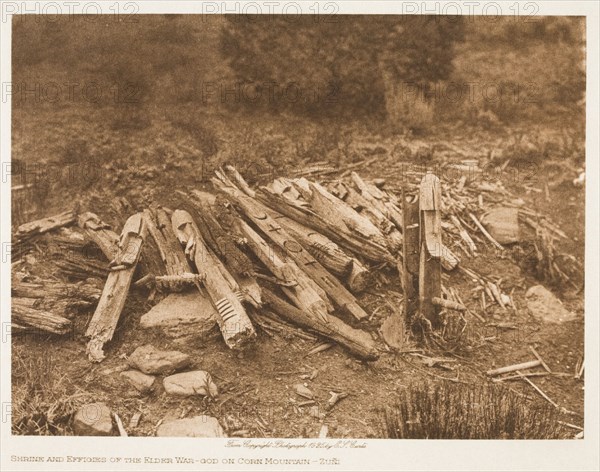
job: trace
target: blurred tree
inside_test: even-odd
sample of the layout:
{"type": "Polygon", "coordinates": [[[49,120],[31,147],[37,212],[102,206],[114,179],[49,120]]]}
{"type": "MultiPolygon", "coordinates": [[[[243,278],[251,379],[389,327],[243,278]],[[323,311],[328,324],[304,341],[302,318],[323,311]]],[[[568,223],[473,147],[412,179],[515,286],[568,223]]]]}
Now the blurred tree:
{"type": "Polygon", "coordinates": [[[305,16],[244,16],[227,16],[221,39],[221,51],[242,84],[251,84],[268,104],[276,108],[286,107],[301,111],[364,113],[385,113],[390,93],[397,88],[397,82],[406,82],[416,86],[423,86],[447,78],[452,68],[453,44],[463,38],[463,23],[461,17],[367,15],[363,16],[342,15],[333,17],[305,16]]]}

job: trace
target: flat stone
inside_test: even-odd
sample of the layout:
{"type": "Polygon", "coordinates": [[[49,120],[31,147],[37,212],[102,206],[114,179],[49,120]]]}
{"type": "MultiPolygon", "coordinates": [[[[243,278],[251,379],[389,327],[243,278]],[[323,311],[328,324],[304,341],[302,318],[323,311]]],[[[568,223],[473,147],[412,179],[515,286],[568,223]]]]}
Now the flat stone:
{"type": "Polygon", "coordinates": [[[204,415],[200,415],[192,418],[179,419],[166,422],[160,425],[155,436],[164,437],[188,437],[211,438],[218,438],[227,437],[223,429],[216,418],[204,415]]]}
{"type": "Polygon", "coordinates": [[[562,323],[567,321],[571,321],[577,318],[576,314],[566,309],[555,295],[547,289],[540,285],[536,285],[529,288],[525,295],[528,309],[534,317],[541,321],[552,323],[562,323]]]}
{"type": "Polygon", "coordinates": [[[168,375],[189,366],[191,361],[189,355],[178,351],[162,351],[151,345],[144,345],[136,349],[128,358],[130,365],[135,368],[146,374],[168,375]]]}
{"type": "Polygon", "coordinates": [[[135,388],[142,393],[148,393],[152,391],[154,384],[155,380],[155,376],[148,375],[136,370],[128,370],[121,373],[120,375],[124,378],[135,388]]]}
{"type": "Polygon", "coordinates": [[[217,332],[217,323],[216,312],[208,297],[203,297],[197,290],[193,292],[177,293],[170,294],[162,300],[149,311],[141,317],[140,324],[142,328],[159,328],[167,336],[182,344],[193,343],[203,340],[213,333],[217,332]]]}
{"type": "Polygon", "coordinates": [[[481,223],[485,226],[486,229],[495,240],[501,244],[510,244],[519,242],[521,238],[518,217],[519,212],[518,208],[513,208],[507,207],[493,209],[484,214],[481,219],[481,223]]]}
{"type": "Polygon", "coordinates": [[[174,395],[188,396],[197,395],[210,396],[214,397],[218,395],[218,389],[208,372],[199,370],[176,374],[165,378],[162,382],[167,393],[174,395]]]}
{"type": "Polygon", "coordinates": [[[295,385],[294,386],[294,390],[298,395],[308,399],[313,399],[314,395],[312,391],[304,385],[300,383],[295,385]]]}
{"type": "Polygon", "coordinates": [[[112,414],[110,408],[104,403],[99,402],[83,405],[75,414],[73,424],[73,429],[76,435],[81,436],[109,436],[113,435],[113,427],[112,414]]]}

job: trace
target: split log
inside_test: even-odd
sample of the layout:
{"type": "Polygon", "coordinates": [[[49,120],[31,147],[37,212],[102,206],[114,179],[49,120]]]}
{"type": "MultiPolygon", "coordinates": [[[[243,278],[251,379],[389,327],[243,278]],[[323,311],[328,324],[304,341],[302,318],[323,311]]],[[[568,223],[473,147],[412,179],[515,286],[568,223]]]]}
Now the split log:
{"type": "Polygon", "coordinates": [[[388,194],[377,187],[364,181],[356,172],[351,172],[351,178],[363,197],[372,205],[384,214],[389,220],[395,224],[397,228],[402,228],[403,222],[402,212],[397,205],[399,203],[388,194]]]}
{"type": "Polygon", "coordinates": [[[74,211],[70,210],[56,215],[40,219],[20,225],[14,235],[13,240],[13,244],[20,244],[36,236],[61,227],[69,225],[74,223],[76,219],[76,215],[74,211]]]}
{"type": "Polygon", "coordinates": [[[395,259],[389,252],[386,247],[376,243],[355,233],[351,232],[345,227],[337,227],[330,221],[325,220],[310,209],[298,203],[295,203],[279,194],[268,188],[261,188],[256,192],[257,200],[276,211],[292,219],[301,224],[319,232],[330,239],[339,242],[340,245],[351,252],[363,255],[366,258],[374,262],[386,262],[392,264],[396,263],[395,259]]]}
{"type": "Polygon", "coordinates": [[[12,304],[11,323],[14,324],[18,332],[25,331],[40,331],[60,335],[64,335],[71,331],[72,327],[71,320],[47,311],[37,309],[31,306],[31,302],[27,301],[23,303],[20,298],[12,298],[12,304]]]}
{"type": "Polygon", "coordinates": [[[265,240],[244,221],[239,221],[239,228],[248,242],[249,247],[257,257],[279,280],[283,291],[293,302],[298,307],[313,317],[328,323],[329,318],[328,314],[329,310],[328,302],[322,298],[321,289],[317,290],[313,281],[301,271],[293,261],[284,261],[279,251],[267,244],[265,240]]]}
{"type": "Polygon", "coordinates": [[[405,294],[404,309],[405,315],[408,319],[418,312],[419,306],[419,272],[420,264],[419,260],[420,244],[419,204],[418,195],[410,198],[405,196],[403,191],[403,259],[402,257],[403,267],[402,276],[401,280],[404,294],[405,294]]]}
{"type": "Polygon", "coordinates": [[[389,250],[394,254],[398,252],[402,246],[402,235],[399,230],[391,220],[379,209],[355,190],[340,183],[337,189],[338,193],[341,189],[343,193],[336,195],[341,199],[351,206],[354,210],[368,218],[373,224],[377,226],[386,239],[389,250]]]}
{"type": "Polygon", "coordinates": [[[98,246],[109,261],[113,260],[116,254],[119,237],[111,228],[108,224],[104,223],[96,214],[89,212],[85,212],[78,216],[78,226],[85,232],[86,236],[98,246]]]}
{"type": "Polygon", "coordinates": [[[174,210],[172,217],[173,228],[181,244],[185,246],[185,252],[195,264],[199,274],[204,277],[204,286],[211,300],[219,315],[217,319],[222,335],[228,347],[232,349],[241,349],[245,347],[256,338],[256,333],[250,320],[236,293],[240,291],[239,285],[223,265],[209,249],[191,216],[188,212],[181,210],[174,210]]]}
{"type": "Polygon", "coordinates": [[[86,336],[90,338],[87,347],[88,358],[93,362],[101,362],[105,357],[103,350],[105,343],[112,339],[115,330],[126,300],[135,269],[139,259],[143,242],[146,236],[146,227],[142,214],[138,213],[131,216],[126,222],[122,230],[115,259],[111,262],[112,268],[107,280],[100,300],[86,332],[86,336]]]}
{"type": "Polygon", "coordinates": [[[252,262],[248,256],[240,250],[231,234],[225,231],[219,222],[228,220],[230,215],[226,215],[225,202],[217,199],[214,195],[204,192],[193,190],[191,200],[193,208],[188,208],[190,214],[195,222],[198,222],[200,231],[210,249],[220,258],[236,280],[240,288],[244,300],[256,308],[262,304],[260,287],[253,276],[254,270],[252,262]]]}
{"type": "Polygon", "coordinates": [[[365,360],[376,360],[379,356],[375,343],[370,335],[361,330],[355,329],[347,325],[341,320],[331,316],[326,323],[319,318],[314,316],[308,312],[297,308],[284,301],[269,290],[264,289],[263,292],[266,304],[279,316],[289,322],[296,324],[313,332],[323,336],[339,344],[347,349],[353,354],[365,360]]]}
{"type": "Polygon", "coordinates": [[[94,285],[83,281],[75,284],[45,281],[42,283],[33,283],[18,281],[13,278],[11,289],[11,295],[16,298],[33,300],[37,302],[36,307],[45,311],[64,314],[65,317],[78,310],[85,309],[96,306],[101,294],[101,290],[94,285]]]}
{"type": "Polygon", "coordinates": [[[309,253],[327,269],[340,278],[345,281],[353,293],[359,293],[365,289],[369,282],[370,278],[369,270],[357,259],[346,254],[335,242],[319,233],[308,228],[283,215],[273,212],[276,221],[282,225],[309,253]]]}
{"type": "Polygon", "coordinates": [[[221,183],[219,188],[230,196],[242,209],[245,215],[249,219],[283,251],[326,293],[325,297],[329,296],[342,311],[359,320],[368,317],[367,313],[360,307],[352,294],[313,257],[276,221],[272,211],[254,199],[243,193],[237,188],[221,183]]]}
{"type": "MultiPolygon", "coordinates": [[[[353,293],[359,293],[365,289],[369,281],[369,270],[357,259],[348,255],[334,242],[329,238],[288,217],[274,211],[272,215],[286,230],[290,234],[316,259],[327,269],[339,278],[344,279],[353,293]]],[[[252,198],[256,197],[256,192],[250,188],[241,175],[229,165],[226,169],[235,182],[245,194],[252,198]]]]}
{"type": "Polygon", "coordinates": [[[439,317],[439,307],[433,304],[433,297],[441,298],[441,256],[442,250],[440,205],[441,207],[441,195],[439,179],[433,173],[427,173],[421,181],[419,202],[420,206],[420,222],[421,237],[419,283],[420,313],[431,322],[434,327],[439,326],[441,321],[439,317]]]}
{"type": "Polygon", "coordinates": [[[368,219],[357,212],[349,205],[332,194],[319,184],[311,182],[303,178],[293,180],[293,183],[306,201],[308,201],[312,209],[324,219],[333,222],[336,226],[348,228],[347,230],[355,232],[366,238],[370,239],[381,246],[387,246],[387,242],[379,228],[368,219]]]}

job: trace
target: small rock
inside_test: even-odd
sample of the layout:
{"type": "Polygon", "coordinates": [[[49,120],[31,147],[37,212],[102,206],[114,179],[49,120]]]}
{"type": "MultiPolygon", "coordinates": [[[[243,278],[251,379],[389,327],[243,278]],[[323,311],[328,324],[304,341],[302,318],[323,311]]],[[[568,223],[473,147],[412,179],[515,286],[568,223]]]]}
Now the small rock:
{"type": "Polygon", "coordinates": [[[516,208],[510,208],[500,208],[492,209],[482,216],[481,222],[494,239],[501,244],[510,244],[519,242],[521,237],[518,218],[519,210],[516,208]]]}
{"type": "Polygon", "coordinates": [[[190,358],[187,354],[177,351],[162,351],[157,349],[151,345],[144,345],[136,349],[129,357],[129,362],[131,366],[136,368],[146,374],[150,374],[167,375],[187,367],[190,363],[190,358]]]}
{"type": "Polygon", "coordinates": [[[73,423],[73,429],[76,435],[81,436],[108,436],[113,435],[113,425],[111,411],[109,407],[104,403],[99,402],[85,405],[76,412],[73,423]]]}
{"type": "Polygon", "coordinates": [[[529,288],[526,293],[527,305],[528,309],[533,316],[539,320],[552,323],[561,323],[575,319],[576,315],[566,309],[555,295],[544,287],[540,285],[536,285],[529,288]]]}
{"type": "Polygon", "coordinates": [[[188,437],[211,438],[222,438],[227,436],[216,418],[204,415],[200,415],[192,418],[180,419],[166,422],[160,425],[155,436],[162,437],[188,437]]]}
{"type": "Polygon", "coordinates": [[[199,370],[197,371],[185,372],[169,376],[162,381],[166,392],[170,394],[186,396],[199,395],[214,397],[218,395],[218,389],[208,372],[199,370]]]}
{"type": "Polygon", "coordinates": [[[137,412],[132,415],[132,416],[129,423],[129,428],[132,429],[137,428],[138,425],[142,415],[140,412],[137,412]]]}
{"type": "Polygon", "coordinates": [[[304,385],[302,384],[296,384],[294,387],[296,394],[305,398],[313,400],[314,396],[313,392],[304,385]]]}
{"type": "Polygon", "coordinates": [[[150,375],[145,374],[136,370],[128,370],[121,373],[120,375],[126,379],[132,386],[142,393],[148,393],[152,391],[155,380],[155,377],[150,375]]]}
{"type": "Polygon", "coordinates": [[[321,412],[321,408],[317,405],[315,405],[310,407],[308,411],[309,411],[310,416],[311,416],[317,419],[321,419],[325,417],[325,414],[321,412]]]}

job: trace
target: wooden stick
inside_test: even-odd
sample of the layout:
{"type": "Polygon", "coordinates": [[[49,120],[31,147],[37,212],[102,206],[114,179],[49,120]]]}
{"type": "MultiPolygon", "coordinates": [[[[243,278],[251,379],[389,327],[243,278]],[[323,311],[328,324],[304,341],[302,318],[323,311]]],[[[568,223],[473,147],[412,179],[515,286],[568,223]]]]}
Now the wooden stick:
{"type": "Polygon", "coordinates": [[[467,311],[467,307],[460,303],[438,297],[433,297],[432,302],[433,304],[442,308],[463,312],[467,311]]]}
{"type": "Polygon", "coordinates": [[[164,208],[145,209],[143,213],[145,222],[149,232],[155,242],[165,267],[168,276],[173,277],[170,279],[162,279],[166,283],[171,282],[169,289],[172,291],[182,291],[186,284],[181,284],[176,282],[177,278],[186,275],[191,275],[192,271],[173,229],[171,224],[170,217],[164,208]]]}
{"type": "Polygon", "coordinates": [[[472,255],[473,255],[477,252],[477,248],[475,243],[467,232],[462,225],[459,219],[454,215],[450,216],[452,222],[459,232],[460,236],[467,245],[472,255]]]}
{"type": "Polygon", "coordinates": [[[118,414],[117,413],[113,413],[116,425],[119,432],[120,436],[125,437],[129,436],[128,435],[118,414]]]}
{"type": "Polygon", "coordinates": [[[521,370],[529,369],[534,367],[541,366],[541,362],[536,359],[536,360],[508,366],[487,371],[486,374],[489,376],[494,376],[510,372],[521,370]]]}
{"type": "Polygon", "coordinates": [[[328,313],[329,311],[328,302],[322,298],[321,290],[316,288],[314,281],[304,274],[293,261],[284,261],[279,250],[269,246],[263,238],[247,224],[243,221],[239,221],[239,226],[240,230],[248,240],[250,249],[277,278],[288,283],[281,288],[284,292],[293,302],[298,307],[326,322],[329,318],[328,313]]]}
{"type": "Polygon", "coordinates": [[[524,377],[541,377],[551,375],[546,372],[533,372],[531,373],[521,373],[516,375],[498,378],[492,379],[495,382],[502,382],[504,381],[521,379],[524,377]]]}
{"type": "Polygon", "coordinates": [[[418,197],[416,196],[409,200],[403,189],[402,196],[403,208],[402,206],[403,224],[402,230],[403,234],[403,256],[402,258],[403,268],[401,280],[403,290],[405,295],[404,312],[406,318],[408,319],[418,312],[419,304],[418,290],[419,274],[419,251],[420,247],[419,242],[420,238],[419,207],[418,197]]]}
{"type": "Polygon", "coordinates": [[[495,246],[499,249],[503,251],[505,248],[492,237],[478,220],[473,213],[469,213],[469,215],[472,220],[485,237],[495,246]]]}
{"type": "Polygon", "coordinates": [[[401,228],[403,223],[402,213],[398,207],[396,201],[392,201],[392,198],[385,192],[381,190],[374,185],[365,182],[356,172],[351,172],[351,178],[352,180],[361,193],[362,196],[381,212],[391,221],[395,224],[397,228],[401,228]]]}
{"type": "MultiPolygon", "coordinates": [[[[521,377],[534,388],[539,394],[556,408],[559,408],[559,405],[557,404],[552,400],[535,384],[526,376],[521,377]]],[[[522,374],[517,370],[516,373],[518,374],[522,374]]]]}
{"type": "Polygon", "coordinates": [[[342,200],[334,196],[323,187],[316,183],[310,182],[304,178],[292,180],[294,184],[315,211],[327,220],[331,220],[338,226],[346,227],[348,230],[356,232],[362,236],[370,239],[382,246],[386,246],[387,242],[380,230],[367,218],[362,216],[349,205],[342,200]]]}
{"type": "Polygon", "coordinates": [[[548,373],[552,373],[551,369],[548,366],[544,361],[540,355],[535,349],[534,347],[530,345],[529,347],[532,352],[534,355],[540,362],[543,367],[548,373]]]}

